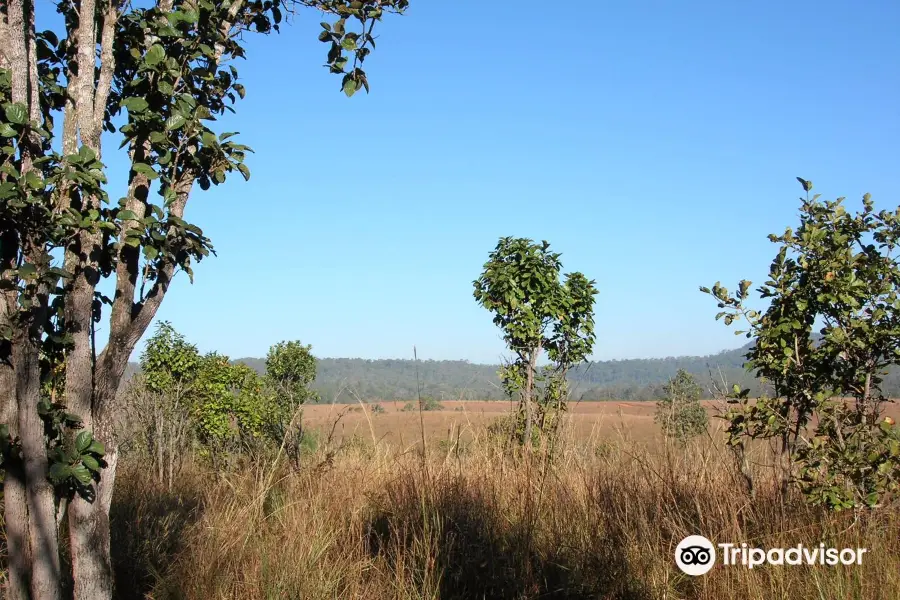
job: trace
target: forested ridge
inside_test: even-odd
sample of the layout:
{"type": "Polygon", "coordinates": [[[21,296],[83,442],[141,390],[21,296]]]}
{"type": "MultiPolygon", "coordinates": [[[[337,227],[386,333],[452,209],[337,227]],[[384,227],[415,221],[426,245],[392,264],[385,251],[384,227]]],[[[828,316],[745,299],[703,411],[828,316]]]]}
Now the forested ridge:
{"type": "MultiPolygon", "coordinates": [[[[405,400],[417,398],[417,376],[422,395],[445,400],[499,400],[505,398],[497,373],[499,365],[479,364],[461,360],[365,359],[359,358],[319,358],[317,362],[317,376],[314,386],[324,402],[348,402],[360,399],[367,401],[389,399],[405,400]]],[[[598,361],[575,367],[569,375],[574,399],[589,401],[612,400],[652,400],[657,398],[664,383],[682,369],[694,375],[707,397],[711,397],[714,389],[713,378],[718,386],[738,384],[750,388],[755,395],[762,390],[760,384],[743,366],[748,346],[710,355],[598,361]]],[[[883,385],[884,392],[893,397],[900,396],[900,370],[892,368],[883,385]]],[[[260,373],[264,372],[265,360],[261,358],[241,358],[234,361],[244,363],[260,373]]],[[[130,371],[135,372],[138,366],[132,363],[130,371]]]]}

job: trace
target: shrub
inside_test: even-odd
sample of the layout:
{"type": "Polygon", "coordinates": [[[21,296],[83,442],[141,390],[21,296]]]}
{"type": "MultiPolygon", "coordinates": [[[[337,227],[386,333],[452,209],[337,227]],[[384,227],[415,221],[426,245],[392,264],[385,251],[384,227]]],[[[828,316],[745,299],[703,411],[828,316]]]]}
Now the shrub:
{"type": "MultiPolygon", "coordinates": [[[[445,410],[445,406],[432,397],[426,397],[421,399],[421,409],[424,411],[440,411],[445,410]]],[[[405,412],[419,411],[419,402],[414,402],[410,401],[405,404],[401,410],[405,412]]]]}
{"type": "Polygon", "coordinates": [[[666,436],[675,440],[682,445],[692,438],[706,431],[708,424],[708,417],[706,412],[699,402],[702,391],[691,374],[680,369],[677,373],[663,388],[663,398],[658,402],[655,417],[656,422],[661,426],[666,436]]]}

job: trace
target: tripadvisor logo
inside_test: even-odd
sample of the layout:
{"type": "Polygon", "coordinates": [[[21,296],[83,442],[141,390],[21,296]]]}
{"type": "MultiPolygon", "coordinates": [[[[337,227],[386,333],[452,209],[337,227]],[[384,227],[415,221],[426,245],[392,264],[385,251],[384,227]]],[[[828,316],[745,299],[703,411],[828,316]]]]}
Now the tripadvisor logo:
{"type": "Polygon", "coordinates": [[[866,548],[827,548],[823,542],[814,547],[808,547],[801,544],[788,548],[772,548],[768,550],[750,547],[746,544],[721,543],[716,546],[707,538],[697,535],[685,537],[675,549],[675,561],[680,570],[686,574],[693,576],[703,575],[712,569],[716,561],[718,547],[722,565],[727,566],[740,565],[750,569],[763,565],[812,565],[835,566],[839,564],[846,565],[861,565],[866,548]]]}
{"type": "Polygon", "coordinates": [[[702,536],[696,535],[685,537],[676,547],[675,556],[676,564],[683,572],[689,575],[696,576],[702,575],[708,572],[714,566],[716,555],[715,548],[710,540],[702,536]]]}

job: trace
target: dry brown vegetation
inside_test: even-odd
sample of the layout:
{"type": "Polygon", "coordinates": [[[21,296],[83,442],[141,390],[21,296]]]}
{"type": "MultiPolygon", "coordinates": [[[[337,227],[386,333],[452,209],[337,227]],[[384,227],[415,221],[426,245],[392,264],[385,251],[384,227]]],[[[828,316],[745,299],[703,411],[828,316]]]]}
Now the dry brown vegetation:
{"type": "Polygon", "coordinates": [[[428,443],[424,458],[416,441],[421,438],[419,412],[401,412],[402,403],[382,403],[386,413],[374,415],[366,407],[307,407],[306,427],[318,430],[318,445],[298,471],[263,456],[228,474],[211,474],[195,466],[169,491],[154,482],[152,473],[136,461],[125,460],[118,478],[112,515],[118,597],[206,599],[343,598],[402,599],[425,598],[651,598],[756,599],[857,598],[893,600],[900,597],[900,514],[890,509],[860,514],[828,514],[797,501],[786,504],[764,484],[755,503],[746,497],[717,432],[681,450],[663,443],[652,424],[652,403],[584,404],[574,407],[553,461],[540,454],[529,461],[512,458],[486,427],[510,405],[502,403],[445,403],[446,410],[421,414],[428,443]],[[702,534],[718,542],[746,542],[762,547],[802,544],[868,548],[862,567],[717,567],[704,577],[686,577],[674,566],[673,551],[679,541],[688,534],[702,534]]]}

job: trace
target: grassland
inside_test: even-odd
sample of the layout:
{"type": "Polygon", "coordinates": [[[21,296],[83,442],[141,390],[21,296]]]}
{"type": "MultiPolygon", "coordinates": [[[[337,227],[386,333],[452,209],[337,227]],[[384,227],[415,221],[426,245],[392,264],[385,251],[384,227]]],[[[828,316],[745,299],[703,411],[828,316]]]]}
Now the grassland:
{"type": "Polygon", "coordinates": [[[827,514],[798,500],[782,502],[763,467],[758,467],[759,491],[755,501],[746,496],[717,431],[681,450],[660,440],[652,421],[652,403],[611,403],[574,405],[554,460],[539,455],[530,461],[511,457],[486,427],[510,407],[504,403],[445,403],[445,410],[425,413],[402,411],[403,403],[387,403],[378,415],[370,407],[315,406],[306,408],[305,423],[318,439],[299,470],[265,456],[248,460],[225,474],[206,473],[200,465],[188,465],[172,490],[160,486],[137,460],[126,460],[121,468],[112,513],[117,585],[121,598],[241,599],[360,598],[370,599],[467,598],[772,599],[845,598],[887,600],[900,599],[900,517],[894,509],[865,514],[827,514]],[[704,577],[690,578],[676,568],[672,552],[683,536],[700,533],[712,539],[770,547],[801,544],[868,548],[862,567],[718,567],[704,577]],[[420,452],[423,423],[428,452],[420,452]]]}

